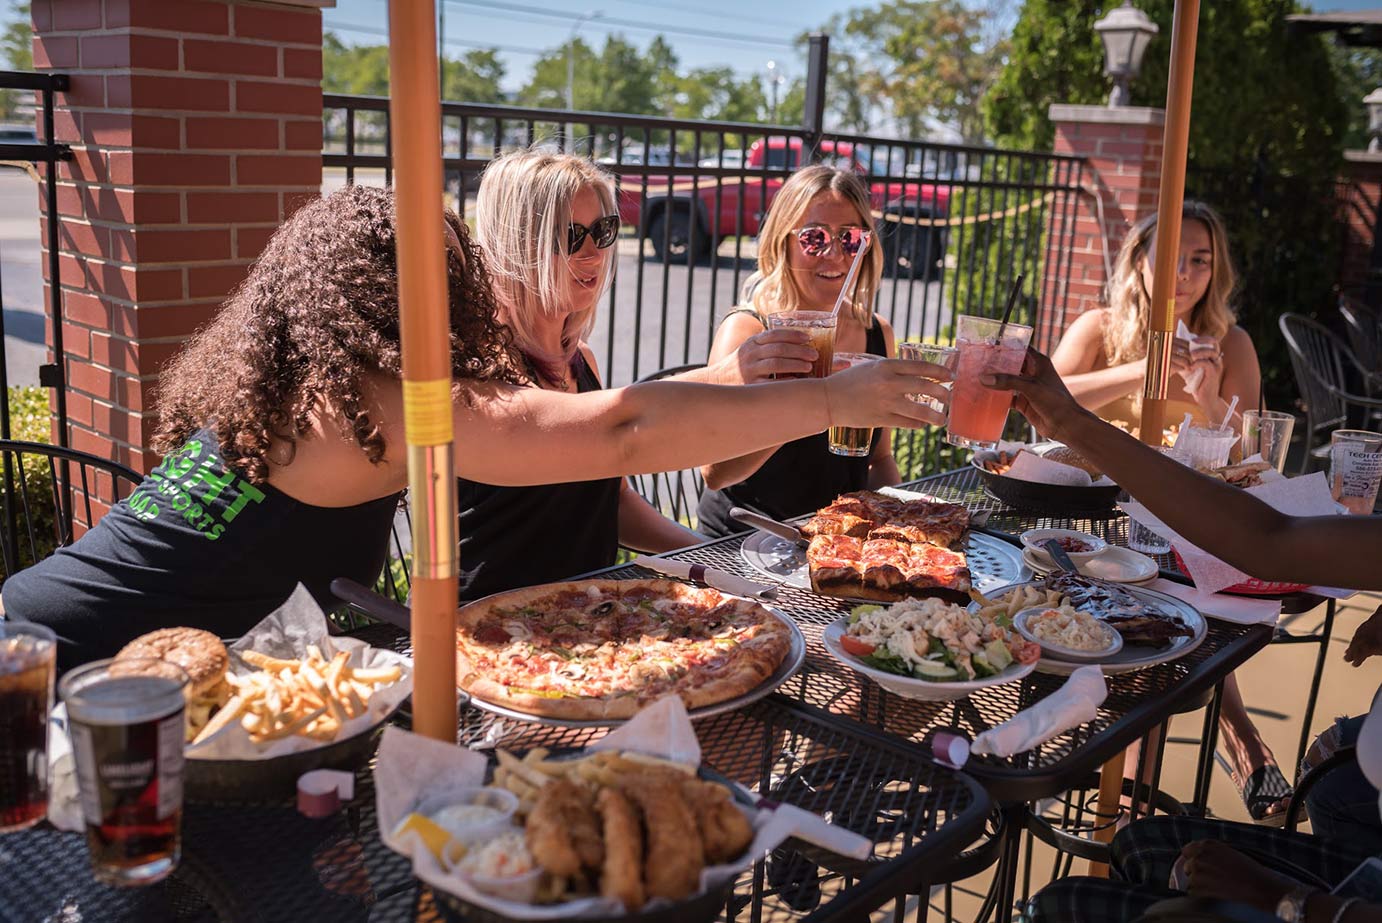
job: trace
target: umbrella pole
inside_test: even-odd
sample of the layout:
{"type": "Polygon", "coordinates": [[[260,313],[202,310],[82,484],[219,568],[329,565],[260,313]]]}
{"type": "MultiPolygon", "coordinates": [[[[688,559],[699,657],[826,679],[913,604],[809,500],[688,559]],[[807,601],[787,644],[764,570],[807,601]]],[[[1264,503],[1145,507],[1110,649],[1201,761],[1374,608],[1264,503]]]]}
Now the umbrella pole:
{"type": "Polygon", "coordinates": [[[418,733],[454,743],[457,732],[455,620],[458,570],[448,299],[442,207],[443,198],[434,0],[389,0],[390,69],[390,141],[395,186],[401,346],[408,477],[412,508],[413,568],[411,618],[414,665],[413,726],[418,733]]]}
{"type": "MultiPolygon", "coordinates": [[[[1174,297],[1178,264],[1199,7],[1199,0],[1176,0],[1173,16],[1172,43],[1164,126],[1153,281],[1146,353],[1147,358],[1139,437],[1148,445],[1161,446],[1175,322],[1174,297]]],[[[1125,756],[1121,753],[1103,766],[1098,806],[1101,818],[1117,814],[1125,756]]],[[[1112,840],[1116,825],[1110,824],[1095,831],[1095,838],[1105,842],[1112,840]]],[[[1107,877],[1108,869],[1104,864],[1091,862],[1090,874],[1107,877]]],[[[1155,759],[1145,759],[1144,766],[1154,766],[1155,759]]],[[[1155,728],[1149,737],[1156,739],[1155,728]]]]}

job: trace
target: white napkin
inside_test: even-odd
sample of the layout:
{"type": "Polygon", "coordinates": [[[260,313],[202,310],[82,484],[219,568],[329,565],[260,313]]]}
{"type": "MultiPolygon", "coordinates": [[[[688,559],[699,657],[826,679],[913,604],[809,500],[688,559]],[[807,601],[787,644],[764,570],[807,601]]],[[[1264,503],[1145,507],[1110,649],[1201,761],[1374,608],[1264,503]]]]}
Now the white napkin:
{"type": "MultiPolygon", "coordinates": [[[[1175,338],[1186,342],[1190,347],[1192,351],[1216,345],[1216,340],[1212,337],[1194,335],[1183,320],[1178,320],[1175,338]]],[[[1204,369],[1195,369],[1184,377],[1185,389],[1189,393],[1203,381],[1204,369]]]]}
{"type": "Polygon", "coordinates": [[[67,831],[84,831],[84,821],[75,769],[73,751],[67,727],[67,712],[65,703],[59,703],[50,714],[48,729],[48,754],[49,794],[47,819],[56,828],[67,831]]]}
{"type": "MultiPolygon", "coordinates": [[[[1182,537],[1138,501],[1130,501],[1119,504],[1127,515],[1170,540],[1184,561],[1186,571],[1200,591],[1213,593],[1249,579],[1253,576],[1222,561],[1182,537]]],[[[1336,515],[1343,509],[1332,499],[1326,477],[1321,471],[1295,478],[1267,479],[1262,484],[1246,490],[1282,513],[1295,516],[1336,515]]]]}
{"type": "Polygon", "coordinates": [[[693,580],[730,594],[765,599],[774,598],[777,588],[755,582],[723,570],[674,559],[642,555],[634,559],[631,563],[668,576],[693,580]]]}
{"type": "Polygon", "coordinates": [[[1146,584],[1148,588],[1162,592],[1188,603],[1206,616],[1220,620],[1242,624],[1259,624],[1276,625],[1281,613],[1281,600],[1240,597],[1206,592],[1196,587],[1158,578],[1146,584]]]}
{"type": "Polygon", "coordinates": [[[1026,481],[1045,484],[1086,487],[1092,485],[1093,481],[1090,475],[1080,468],[1047,459],[1028,451],[1020,451],[1005,476],[1026,481]]]}
{"type": "Polygon", "coordinates": [[[978,735],[970,748],[973,754],[1006,757],[1029,750],[1070,729],[1093,720],[1097,717],[1097,708],[1107,697],[1107,686],[1101,669],[1096,664],[1077,668],[1058,690],[1029,708],[1019,712],[1001,725],[978,735]]]}
{"type": "Polygon", "coordinates": [[[1375,788],[1379,789],[1379,805],[1382,806],[1382,694],[1375,694],[1371,708],[1361,727],[1356,743],[1356,757],[1358,765],[1364,776],[1375,788]]]}
{"type": "MultiPolygon", "coordinates": [[[[306,657],[308,645],[315,644],[329,660],[340,650],[349,651],[349,665],[356,668],[401,666],[402,678],[395,683],[378,686],[364,713],[343,723],[336,739],[343,740],[360,733],[375,725],[412,693],[412,663],[410,658],[392,651],[371,647],[360,639],[330,636],[325,615],[305,587],[299,584],[287,600],[228,649],[233,654],[251,649],[269,656],[289,659],[306,657]]],[[[238,721],[233,721],[217,733],[186,750],[187,759],[265,759],[322,747],[323,742],[296,735],[287,736],[263,746],[253,742],[238,721]]],[[[255,668],[244,666],[232,655],[231,673],[252,672],[255,668]]]]}
{"type": "MultiPolygon", "coordinates": [[[[622,905],[610,899],[595,897],[542,906],[508,901],[477,891],[466,878],[445,868],[414,832],[397,838],[392,834],[405,815],[424,798],[482,784],[487,760],[481,754],[418,736],[390,725],[383,734],[375,770],[377,812],[381,839],[389,848],[412,859],[413,874],[425,882],[479,906],[513,919],[544,920],[563,918],[609,918],[623,915],[622,905]]],[[[685,739],[695,740],[694,730],[678,697],[669,696],[653,704],[593,747],[598,748],[619,736],[621,749],[632,749],[670,759],[685,751],[685,739]],[[659,752],[658,746],[674,741],[674,750],[659,752]]],[[[736,878],[746,867],[795,833],[800,819],[792,812],[768,809],[744,809],[755,827],[755,838],[744,854],[729,864],[705,867],[701,875],[701,892],[736,878]]],[[[660,900],[649,903],[652,910],[667,903],[660,900]]]]}

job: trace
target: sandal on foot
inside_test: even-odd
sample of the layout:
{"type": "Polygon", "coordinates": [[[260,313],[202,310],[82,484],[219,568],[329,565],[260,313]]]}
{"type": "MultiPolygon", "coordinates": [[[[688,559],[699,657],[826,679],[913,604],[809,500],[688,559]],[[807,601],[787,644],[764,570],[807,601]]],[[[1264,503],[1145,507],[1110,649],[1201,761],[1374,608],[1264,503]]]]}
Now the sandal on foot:
{"type": "Polygon", "coordinates": [[[1290,798],[1293,793],[1292,787],[1275,764],[1263,764],[1249,776],[1247,783],[1239,789],[1241,797],[1253,822],[1267,826],[1278,827],[1285,824],[1285,810],[1272,814],[1267,813],[1272,807],[1290,798]]]}

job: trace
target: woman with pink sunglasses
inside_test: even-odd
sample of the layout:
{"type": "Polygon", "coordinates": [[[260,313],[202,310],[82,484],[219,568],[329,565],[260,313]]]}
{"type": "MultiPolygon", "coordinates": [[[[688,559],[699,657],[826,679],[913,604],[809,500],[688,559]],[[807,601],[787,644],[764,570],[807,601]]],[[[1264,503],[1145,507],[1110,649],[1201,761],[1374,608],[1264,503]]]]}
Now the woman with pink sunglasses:
{"type": "MultiPolygon", "coordinates": [[[[895,356],[896,350],[892,327],[872,309],[883,267],[881,248],[868,246],[874,232],[869,187],[856,172],[823,164],[806,167],[793,175],[777,194],[761,227],[758,242],[758,269],[744,283],[741,307],[732,312],[719,327],[710,352],[711,367],[740,351],[755,338],[766,336],[769,315],[792,310],[830,311],[835,305],[855,254],[867,247],[857,279],[837,317],[834,352],[895,356]]],[[[842,493],[898,483],[899,473],[891,451],[890,430],[876,428],[868,457],[845,457],[829,453],[824,433],[701,468],[707,488],[699,507],[699,531],[720,537],[747,529],[729,517],[729,509],[738,505],[778,519],[795,517],[827,505],[842,493]]],[[[809,362],[793,361],[777,371],[798,374],[809,371],[809,362]]]]}

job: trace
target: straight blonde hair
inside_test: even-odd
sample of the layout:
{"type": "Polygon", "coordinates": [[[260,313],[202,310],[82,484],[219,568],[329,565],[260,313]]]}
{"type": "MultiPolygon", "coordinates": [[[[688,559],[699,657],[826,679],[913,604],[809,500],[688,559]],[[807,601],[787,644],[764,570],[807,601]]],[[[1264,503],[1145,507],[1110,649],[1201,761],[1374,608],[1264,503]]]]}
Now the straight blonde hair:
{"type": "MultiPolygon", "coordinates": [[[[539,346],[533,336],[533,319],[564,313],[562,284],[569,260],[567,246],[572,204],[578,194],[589,188],[596,193],[605,215],[617,213],[613,177],[590,161],[574,155],[537,150],[524,150],[500,156],[485,169],[477,196],[476,237],[485,253],[502,319],[511,328],[515,344],[547,383],[561,384],[572,367],[580,343],[589,336],[595,321],[595,308],[567,314],[563,329],[560,355],[550,355],[539,346]]],[[[616,259],[609,259],[600,281],[600,297],[607,293],[613,278],[616,259]]]]}
{"type": "Polygon", "coordinates": [[[787,246],[795,246],[792,231],[798,229],[813,200],[824,193],[834,193],[852,205],[858,213],[861,225],[871,232],[872,237],[847,308],[866,329],[873,326],[873,304],[883,270],[883,255],[872,215],[873,211],[868,186],[855,170],[822,164],[802,168],[790,177],[773,200],[758,236],[758,268],[745,282],[741,291],[741,303],[749,305],[760,315],[796,310],[801,305],[802,293],[788,265],[787,246]]]}
{"type": "MultiPolygon", "coordinates": [[[[1109,313],[1103,327],[1104,352],[1110,367],[1142,358],[1145,354],[1151,299],[1144,283],[1141,270],[1156,237],[1157,213],[1152,213],[1135,224],[1123,241],[1108,288],[1109,313]]],[[[1230,301],[1237,279],[1229,251],[1224,223],[1218,213],[1203,202],[1188,200],[1183,204],[1182,221],[1196,220],[1204,224],[1210,235],[1213,261],[1211,281],[1203,297],[1193,308],[1187,325],[1193,334],[1222,338],[1237,321],[1230,301]]]]}

